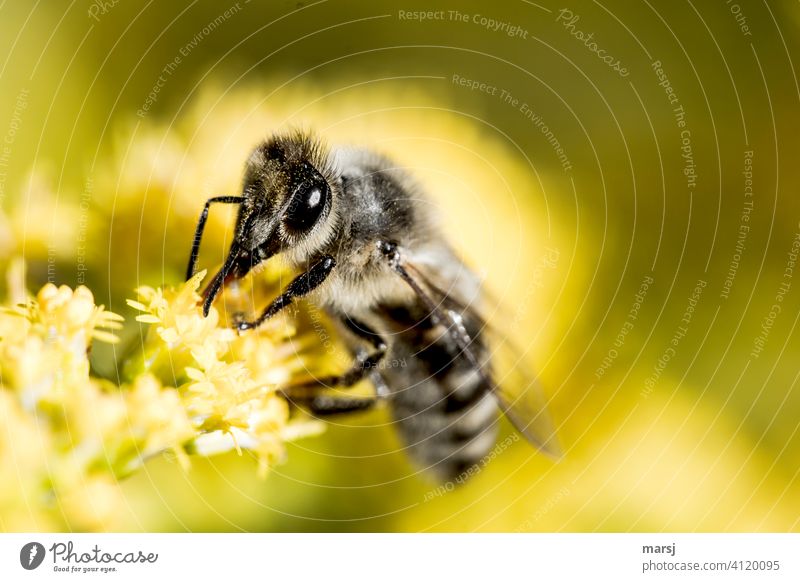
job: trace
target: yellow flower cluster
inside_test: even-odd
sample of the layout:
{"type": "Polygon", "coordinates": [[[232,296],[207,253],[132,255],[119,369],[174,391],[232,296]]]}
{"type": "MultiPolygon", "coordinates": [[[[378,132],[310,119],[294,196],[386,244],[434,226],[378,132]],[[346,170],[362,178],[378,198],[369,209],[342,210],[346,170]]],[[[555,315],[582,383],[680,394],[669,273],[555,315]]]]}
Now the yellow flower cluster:
{"type": "Polygon", "coordinates": [[[153,376],[144,375],[122,390],[105,381],[91,377],[88,353],[92,339],[116,341],[110,331],[121,327],[122,317],[95,305],[92,293],[85,286],[74,289],[47,284],[36,295],[23,303],[0,311],[0,424],[0,469],[5,477],[0,492],[0,512],[3,529],[50,529],[58,520],[80,529],[93,529],[105,523],[114,507],[117,494],[115,478],[128,472],[144,457],[156,451],[179,448],[182,442],[195,433],[177,394],[164,388],[153,376]]]}
{"type": "MultiPolygon", "coordinates": [[[[320,424],[294,415],[276,389],[306,367],[301,352],[309,343],[295,340],[295,329],[285,320],[270,322],[263,329],[240,336],[220,323],[220,313],[213,307],[207,318],[202,316],[197,289],[205,273],[201,273],[176,289],[138,288],[138,300],[128,303],[142,313],[136,319],[152,325],[123,368],[125,383],[120,386],[90,375],[89,353],[93,339],[116,342],[113,330],[121,328],[122,317],[96,305],[90,289],[46,284],[35,297],[23,298],[9,285],[15,306],[0,308],[0,471],[4,476],[0,489],[0,530],[100,529],[107,527],[122,500],[116,480],[136,469],[149,457],[170,451],[186,466],[189,453],[207,455],[234,449],[251,449],[258,458],[260,475],[283,453],[283,441],[320,431],[320,424]]],[[[246,296],[256,296],[247,283],[225,294],[240,304],[246,296]]]]}
{"type": "MultiPolygon", "coordinates": [[[[302,355],[309,342],[295,340],[295,328],[285,318],[268,322],[257,331],[239,335],[227,326],[220,326],[220,313],[212,306],[207,317],[202,316],[198,288],[205,275],[203,270],[175,291],[140,287],[138,301],[128,300],[130,306],[143,313],[136,320],[151,325],[143,347],[141,360],[130,362],[135,371],[126,370],[126,374],[154,373],[165,382],[176,387],[197,434],[188,447],[191,452],[206,455],[228,450],[246,448],[255,452],[259,460],[259,473],[264,476],[270,463],[282,456],[284,440],[317,432],[321,429],[321,424],[301,419],[291,419],[288,404],[278,391],[309,364],[302,355]]],[[[255,279],[249,276],[245,281],[235,284],[225,294],[230,310],[241,307],[256,296],[265,297],[263,286],[253,285],[255,279]]]]}

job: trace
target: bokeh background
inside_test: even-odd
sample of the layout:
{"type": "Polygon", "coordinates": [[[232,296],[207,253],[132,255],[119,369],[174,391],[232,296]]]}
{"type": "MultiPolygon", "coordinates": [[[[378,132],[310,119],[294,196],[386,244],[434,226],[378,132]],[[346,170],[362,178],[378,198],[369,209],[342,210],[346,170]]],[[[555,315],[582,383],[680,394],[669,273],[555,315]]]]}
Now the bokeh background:
{"type": "MultiPolygon", "coordinates": [[[[289,444],[285,462],[259,480],[252,457],[232,454],[194,461],[188,473],[168,458],[157,458],[121,484],[124,500],[107,530],[142,531],[793,531],[800,529],[800,397],[798,357],[800,196],[800,92],[795,64],[800,58],[800,6],[795,2],[736,1],[470,2],[271,2],[247,1],[30,3],[12,0],[0,4],[0,268],[22,255],[33,290],[45,282],[89,285],[99,302],[133,320],[125,301],[138,285],[174,284],[182,279],[195,220],[208,196],[236,193],[248,148],[277,129],[299,126],[316,130],[327,142],[366,145],[392,156],[424,183],[453,241],[506,307],[493,323],[510,333],[543,382],[565,454],[558,464],[537,454],[505,425],[496,456],[468,483],[456,489],[431,480],[407,461],[385,409],[332,421],[324,434],[289,444]],[[422,21],[416,11],[436,11],[422,21]]],[[[215,208],[200,259],[209,268],[220,262],[230,235],[231,213],[215,208]]],[[[121,350],[98,345],[92,354],[94,373],[113,379],[121,350]]],[[[122,340],[136,339],[139,327],[128,325],[122,340]]]]}

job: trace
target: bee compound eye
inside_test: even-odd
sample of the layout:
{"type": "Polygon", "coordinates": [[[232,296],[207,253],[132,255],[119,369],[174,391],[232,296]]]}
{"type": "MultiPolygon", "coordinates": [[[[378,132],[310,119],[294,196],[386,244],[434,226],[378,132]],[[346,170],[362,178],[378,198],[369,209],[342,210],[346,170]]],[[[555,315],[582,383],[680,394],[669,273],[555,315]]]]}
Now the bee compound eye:
{"type": "Polygon", "coordinates": [[[300,232],[308,230],[317,222],[327,202],[329,191],[329,187],[325,181],[314,180],[302,182],[295,190],[284,216],[284,224],[293,231],[300,232]]]}

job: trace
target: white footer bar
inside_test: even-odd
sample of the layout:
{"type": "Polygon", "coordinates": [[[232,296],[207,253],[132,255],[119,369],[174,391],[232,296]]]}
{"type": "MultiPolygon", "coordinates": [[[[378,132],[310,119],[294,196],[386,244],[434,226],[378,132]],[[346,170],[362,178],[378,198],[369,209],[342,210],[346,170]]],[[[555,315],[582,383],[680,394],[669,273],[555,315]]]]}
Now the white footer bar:
{"type": "Polygon", "coordinates": [[[251,534],[188,534],[0,534],[0,580],[162,580],[179,581],[210,580],[267,580],[272,581],[319,580],[323,582],[398,581],[402,582],[492,580],[641,580],[800,581],[800,534],[251,534]]]}

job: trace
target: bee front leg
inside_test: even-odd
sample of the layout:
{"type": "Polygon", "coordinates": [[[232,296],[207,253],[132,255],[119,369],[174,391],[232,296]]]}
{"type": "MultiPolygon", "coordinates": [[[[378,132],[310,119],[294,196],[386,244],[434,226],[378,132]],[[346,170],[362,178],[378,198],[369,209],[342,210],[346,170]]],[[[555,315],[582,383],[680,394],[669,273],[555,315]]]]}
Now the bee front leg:
{"type": "Polygon", "coordinates": [[[262,313],[255,321],[236,321],[235,326],[239,332],[256,328],[262,323],[290,305],[295,298],[302,297],[311,292],[325,280],[335,266],[335,259],[327,254],[314,264],[305,272],[296,277],[288,286],[262,313]]]}

